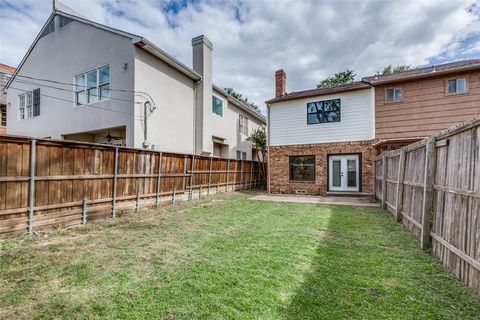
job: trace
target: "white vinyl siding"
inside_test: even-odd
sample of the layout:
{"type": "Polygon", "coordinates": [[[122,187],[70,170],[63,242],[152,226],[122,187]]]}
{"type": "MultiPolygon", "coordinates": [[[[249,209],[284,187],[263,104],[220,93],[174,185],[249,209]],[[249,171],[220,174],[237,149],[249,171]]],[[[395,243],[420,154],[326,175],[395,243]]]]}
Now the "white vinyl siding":
{"type": "Polygon", "coordinates": [[[370,140],[374,138],[374,108],[372,98],[373,88],[370,89],[360,90],[342,93],[276,103],[270,107],[270,145],[274,146],[283,145],[308,144],[339,142],[370,140]],[[312,125],[307,125],[307,103],[331,99],[341,99],[341,121],[337,122],[312,125]]]}

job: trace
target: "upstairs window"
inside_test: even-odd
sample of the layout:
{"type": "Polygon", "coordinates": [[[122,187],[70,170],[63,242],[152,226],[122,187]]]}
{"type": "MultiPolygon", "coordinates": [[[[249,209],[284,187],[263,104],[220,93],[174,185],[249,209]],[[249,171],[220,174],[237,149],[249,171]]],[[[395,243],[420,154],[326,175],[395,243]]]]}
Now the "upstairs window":
{"type": "Polygon", "coordinates": [[[60,28],[64,26],[73,21],[73,20],[67,17],[59,15],[58,18],[59,16],[59,28],[60,28]]]}
{"type": "Polygon", "coordinates": [[[239,115],[239,130],[240,134],[247,135],[248,135],[248,118],[242,115],[239,115]]]}
{"type": "Polygon", "coordinates": [[[218,116],[223,117],[223,101],[215,96],[212,96],[212,113],[218,116]]]}
{"type": "Polygon", "coordinates": [[[95,103],[99,101],[109,99],[110,97],[110,75],[109,66],[105,66],[76,76],[75,77],[75,105],[78,106],[86,104],[90,104],[95,103]]]}
{"type": "Polygon", "coordinates": [[[389,102],[396,102],[401,101],[402,97],[401,88],[390,88],[386,90],[386,101],[389,102]]]}
{"type": "Polygon", "coordinates": [[[55,29],[55,21],[53,18],[48,25],[47,25],[45,29],[41,35],[41,37],[48,35],[48,34],[53,32],[55,29]]]}
{"type": "Polygon", "coordinates": [[[464,78],[457,78],[459,79],[454,79],[448,80],[448,84],[447,85],[449,94],[456,93],[462,93],[466,92],[466,79],[464,78]]]}
{"type": "Polygon", "coordinates": [[[20,95],[19,96],[19,109],[20,119],[27,119],[35,117],[40,115],[40,89],[34,89],[36,90],[26,92],[20,95]]]}
{"type": "Polygon", "coordinates": [[[289,156],[289,178],[291,181],[295,181],[310,182],[315,181],[315,156],[289,156]]]}
{"type": "Polygon", "coordinates": [[[332,99],[334,100],[329,100],[307,103],[307,124],[315,124],[335,122],[340,122],[341,118],[341,103],[340,99],[332,99]]]}

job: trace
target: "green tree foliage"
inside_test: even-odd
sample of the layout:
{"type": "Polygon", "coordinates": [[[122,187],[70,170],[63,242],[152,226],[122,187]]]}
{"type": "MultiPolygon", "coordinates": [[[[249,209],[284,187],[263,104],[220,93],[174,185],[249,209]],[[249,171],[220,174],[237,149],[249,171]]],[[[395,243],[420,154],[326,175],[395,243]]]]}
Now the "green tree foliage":
{"type": "Polygon", "coordinates": [[[325,88],[332,87],[338,85],[347,84],[352,82],[355,80],[356,74],[351,70],[347,69],[347,70],[340,72],[337,73],[323,80],[319,83],[317,84],[317,88],[325,88]]]}
{"type": "Polygon", "coordinates": [[[395,66],[389,65],[385,67],[384,68],[381,72],[379,71],[376,73],[379,75],[385,75],[393,73],[406,71],[411,69],[411,65],[401,65],[395,66]]]}
{"type": "Polygon", "coordinates": [[[258,111],[260,111],[260,110],[259,106],[254,103],[250,101],[249,101],[247,97],[243,97],[243,94],[239,93],[232,88],[224,88],[224,92],[225,91],[229,94],[236,99],[245,103],[254,109],[258,111]]]}
{"type": "Polygon", "coordinates": [[[252,148],[253,149],[257,150],[257,160],[261,162],[260,172],[265,181],[266,175],[265,161],[267,150],[267,139],[266,135],[265,128],[261,127],[253,131],[249,136],[247,140],[251,142],[252,148]]]}

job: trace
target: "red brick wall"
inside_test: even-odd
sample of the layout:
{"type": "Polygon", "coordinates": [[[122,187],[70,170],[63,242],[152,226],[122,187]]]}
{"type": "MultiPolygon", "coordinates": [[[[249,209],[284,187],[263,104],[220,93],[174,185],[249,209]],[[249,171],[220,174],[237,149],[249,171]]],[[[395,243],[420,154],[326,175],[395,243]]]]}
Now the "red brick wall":
{"type": "Polygon", "coordinates": [[[361,191],[371,193],[373,192],[373,164],[375,152],[372,146],[372,141],[361,141],[357,142],[349,142],[318,144],[279,146],[269,147],[270,171],[270,191],[273,193],[295,193],[296,190],[305,190],[310,194],[325,195],[328,189],[327,181],[328,171],[327,173],[328,154],[350,154],[354,153],[361,154],[361,182],[362,186],[361,191]],[[289,182],[289,156],[295,155],[315,155],[315,170],[316,182],[289,182]]]}

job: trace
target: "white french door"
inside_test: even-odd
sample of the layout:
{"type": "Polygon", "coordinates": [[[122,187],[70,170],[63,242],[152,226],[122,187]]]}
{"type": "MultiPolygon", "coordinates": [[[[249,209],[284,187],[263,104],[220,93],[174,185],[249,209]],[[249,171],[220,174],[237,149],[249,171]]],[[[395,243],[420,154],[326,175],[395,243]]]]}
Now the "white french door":
{"type": "Polygon", "coordinates": [[[360,181],[359,165],[359,155],[333,155],[329,157],[329,191],[359,191],[360,189],[359,185],[360,181]]]}

